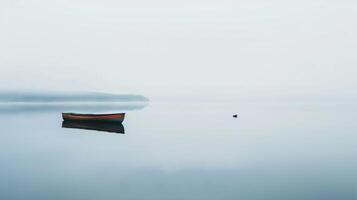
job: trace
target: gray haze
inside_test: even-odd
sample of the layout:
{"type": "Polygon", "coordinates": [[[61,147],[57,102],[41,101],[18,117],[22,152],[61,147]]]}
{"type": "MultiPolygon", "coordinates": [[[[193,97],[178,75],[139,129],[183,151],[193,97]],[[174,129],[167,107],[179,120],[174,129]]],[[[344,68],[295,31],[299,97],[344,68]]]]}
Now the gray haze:
{"type": "Polygon", "coordinates": [[[130,1],[98,0],[63,0],[59,1],[37,0],[0,0],[0,89],[69,90],[97,91],[119,93],[135,93],[158,96],[177,95],[221,95],[229,97],[263,95],[306,95],[314,94],[355,96],[356,81],[357,45],[357,5],[354,1],[342,0],[291,1],[275,0],[271,1],[195,0],[168,1],[158,0],[149,1],[139,0],[130,1]]]}

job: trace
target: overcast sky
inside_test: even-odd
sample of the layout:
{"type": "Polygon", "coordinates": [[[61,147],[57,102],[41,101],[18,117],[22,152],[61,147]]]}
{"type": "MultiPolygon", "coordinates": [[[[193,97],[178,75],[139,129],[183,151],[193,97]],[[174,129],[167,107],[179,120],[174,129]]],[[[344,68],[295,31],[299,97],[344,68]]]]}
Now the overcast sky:
{"type": "Polygon", "coordinates": [[[297,1],[275,0],[270,1],[238,0],[182,0],[178,1],[156,0],[55,0],[0,0],[0,89],[73,90],[98,91],[120,93],[138,93],[146,95],[224,95],[233,96],[263,94],[280,95],[325,93],[330,94],[356,94],[357,78],[357,5],[354,1],[340,0],[301,0],[297,1]]]}

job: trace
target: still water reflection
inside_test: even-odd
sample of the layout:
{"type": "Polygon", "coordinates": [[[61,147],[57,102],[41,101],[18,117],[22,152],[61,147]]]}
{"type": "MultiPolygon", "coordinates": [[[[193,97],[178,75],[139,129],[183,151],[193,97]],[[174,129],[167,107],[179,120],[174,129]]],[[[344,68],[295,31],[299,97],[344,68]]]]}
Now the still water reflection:
{"type": "Polygon", "coordinates": [[[165,199],[176,200],[189,199],[220,200],[243,199],[248,200],[285,199],[312,199],[356,199],[357,183],[357,148],[355,144],[357,140],[357,105],[319,104],[277,104],[229,103],[225,102],[213,103],[155,103],[135,109],[131,106],[125,107],[99,106],[98,110],[92,107],[75,107],[43,109],[39,107],[28,109],[3,107],[0,111],[0,199],[24,199],[28,200],[51,199],[87,200],[92,199],[165,199]],[[109,134],[83,129],[62,128],[61,112],[69,111],[78,112],[93,112],[119,112],[123,111],[127,113],[124,123],[126,134],[109,134]],[[232,118],[232,113],[239,113],[239,119],[232,118]]]}
{"type": "Polygon", "coordinates": [[[67,120],[62,122],[62,127],[65,128],[71,128],[80,129],[93,130],[105,132],[119,133],[124,134],[125,132],[124,127],[122,123],[114,122],[105,122],[85,121],[69,121],[67,120]]]}

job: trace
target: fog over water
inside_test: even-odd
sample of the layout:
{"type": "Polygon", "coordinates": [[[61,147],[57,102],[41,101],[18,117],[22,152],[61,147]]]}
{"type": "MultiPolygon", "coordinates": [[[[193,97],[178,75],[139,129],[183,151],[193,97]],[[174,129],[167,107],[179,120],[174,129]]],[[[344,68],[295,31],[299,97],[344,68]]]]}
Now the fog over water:
{"type": "Polygon", "coordinates": [[[291,95],[309,96],[314,94],[347,97],[356,96],[356,56],[357,44],[355,38],[357,34],[356,21],[357,3],[349,0],[337,1],[290,1],[276,0],[268,1],[256,0],[250,1],[212,0],[208,1],[196,0],[170,1],[156,0],[148,2],[143,0],[125,1],[72,0],[52,1],[43,0],[27,1],[1,0],[0,5],[0,44],[0,61],[0,89],[20,89],[94,91],[114,93],[144,94],[149,97],[181,96],[224,96],[228,98],[251,96],[265,96],[269,97],[291,95]]]}
{"type": "Polygon", "coordinates": [[[234,200],[238,199],[247,200],[357,200],[357,146],[357,89],[357,56],[357,2],[348,0],[287,1],[283,0],[183,0],[177,1],[147,0],[63,0],[59,1],[39,0],[0,0],[0,200],[115,200],[119,199],[132,200],[234,200]],[[63,122],[61,112],[100,113],[126,112],[124,124],[63,122]]]}

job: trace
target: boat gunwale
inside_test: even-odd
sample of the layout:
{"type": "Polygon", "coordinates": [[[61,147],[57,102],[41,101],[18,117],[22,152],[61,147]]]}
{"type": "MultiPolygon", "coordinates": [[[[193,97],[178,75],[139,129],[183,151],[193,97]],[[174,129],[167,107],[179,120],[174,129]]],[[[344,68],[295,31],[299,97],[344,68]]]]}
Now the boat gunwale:
{"type": "Polygon", "coordinates": [[[97,117],[106,116],[111,116],[116,115],[125,116],[125,113],[118,113],[102,114],[87,114],[71,113],[62,113],[62,115],[66,115],[69,116],[67,115],[78,116],[86,116],[95,117],[99,116],[97,117]]]}
{"type": "Polygon", "coordinates": [[[123,122],[125,117],[125,113],[104,114],[85,114],[67,113],[62,113],[62,116],[63,120],[80,121],[113,121],[122,123],[123,122]]]}

